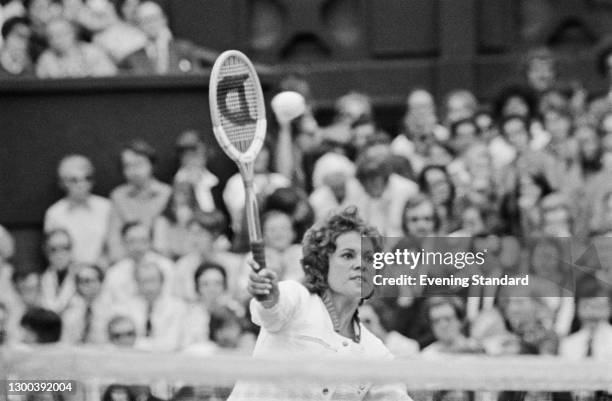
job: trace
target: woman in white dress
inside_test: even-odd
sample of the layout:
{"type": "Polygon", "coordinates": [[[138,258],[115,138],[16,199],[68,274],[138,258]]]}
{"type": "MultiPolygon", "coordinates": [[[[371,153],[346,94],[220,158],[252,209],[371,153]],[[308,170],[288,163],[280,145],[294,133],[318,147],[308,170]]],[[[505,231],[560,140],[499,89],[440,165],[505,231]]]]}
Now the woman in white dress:
{"type": "MultiPolygon", "coordinates": [[[[364,223],[358,216],[356,208],[349,208],[312,227],[306,234],[303,241],[303,266],[305,277],[305,285],[292,281],[278,282],[277,274],[266,268],[249,276],[248,291],[258,298],[252,300],[250,305],[253,322],[261,327],[253,355],[257,357],[279,356],[295,361],[302,355],[305,359],[339,357],[363,358],[365,363],[373,359],[392,359],[392,355],[382,342],[360,323],[357,312],[359,305],[371,294],[370,287],[366,285],[362,292],[362,274],[366,272],[362,260],[361,247],[362,237],[370,237],[376,251],[381,249],[377,231],[364,223]]],[[[303,384],[296,378],[295,383],[285,382],[281,385],[270,382],[238,382],[234,389],[229,401],[264,400],[373,400],[405,401],[410,400],[403,385],[373,385],[369,383],[335,383],[303,384]]]]}

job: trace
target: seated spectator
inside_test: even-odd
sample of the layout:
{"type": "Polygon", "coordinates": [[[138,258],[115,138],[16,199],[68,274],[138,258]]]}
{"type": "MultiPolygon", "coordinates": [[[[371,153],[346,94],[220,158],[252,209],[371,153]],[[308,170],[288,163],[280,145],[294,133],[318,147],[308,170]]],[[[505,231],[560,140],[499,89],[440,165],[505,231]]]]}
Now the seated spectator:
{"type": "Polygon", "coordinates": [[[557,82],[557,61],[552,51],[545,47],[539,47],[530,50],[527,54],[524,64],[524,71],[528,86],[539,95],[553,88],[557,82]]]}
{"type": "Polygon", "coordinates": [[[498,302],[503,317],[511,333],[518,337],[518,353],[534,355],[556,355],[559,343],[559,338],[553,330],[553,312],[545,300],[549,294],[544,290],[530,282],[530,286],[520,287],[500,287],[498,294],[498,302]]]}
{"type": "Polygon", "coordinates": [[[153,171],[156,159],[156,152],[148,143],[142,140],[135,140],[123,147],[121,154],[121,164],[126,182],[113,190],[110,196],[113,206],[110,229],[109,242],[111,260],[116,261],[123,256],[125,251],[122,246],[121,230],[125,223],[139,221],[147,227],[152,227],[155,220],[162,212],[167,204],[172,192],[171,188],[166,184],[162,183],[155,178],[153,171]]]}
{"type": "Polygon", "coordinates": [[[120,65],[123,70],[136,74],[176,74],[197,72],[202,70],[202,61],[211,62],[216,57],[214,53],[197,47],[191,43],[186,41],[175,39],[169,29],[166,17],[162,9],[157,3],[150,1],[144,1],[137,6],[135,12],[135,23],[145,33],[147,40],[145,47],[127,56],[120,65]]]}
{"type": "Polygon", "coordinates": [[[199,266],[206,262],[218,264],[224,268],[227,274],[228,287],[231,294],[245,294],[246,290],[238,284],[244,257],[236,254],[220,250],[215,247],[215,243],[225,227],[225,218],[220,212],[197,212],[192,218],[187,225],[192,252],[179,259],[176,264],[176,281],[175,294],[187,301],[196,301],[198,297],[194,285],[194,275],[199,266]]]}
{"type": "MultiPolygon", "coordinates": [[[[276,273],[280,280],[292,280],[301,282],[304,277],[304,273],[301,265],[302,253],[301,245],[295,243],[296,238],[296,234],[292,219],[288,214],[275,210],[264,213],[261,220],[263,236],[265,247],[266,268],[270,269],[276,273]]],[[[252,270],[246,263],[243,268],[243,279],[246,284],[246,276],[252,270]]]]}
{"type": "Polygon", "coordinates": [[[136,329],[134,321],[129,317],[125,315],[116,315],[110,319],[107,324],[107,334],[110,344],[117,347],[124,348],[134,348],[136,341],[136,329]]]}
{"type": "Polygon", "coordinates": [[[34,66],[29,53],[29,45],[31,34],[31,30],[28,19],[23,17],[14,17],[7,20],[3,23],[1,32],[2,34],[3,43],[0,49],[0,78],[19,76],[34,76],[34,66]]]}
{"type": "Polygon", "coordinates": [[[135,273],[143,264],[152,263],[159,267],[164,275],[164,292],[169,293],[174,289],[175,276],[174,265],[172,261],[152,251],[151,238],[151,232],[149,228],[143,224],[138,222],[127,223],[122,230],[122,235],[124,240],[124,244],[127,254],[125,258],[119,261],[108,269],[103,288],[104,295],[111,303],[119,303],[123,300],[131,297],[135,295],[137,291],[135,277],[135,273]]]}
{"type": "Polygon", "coordinates": [[[18,306],[21,312],[22,312],[29,308],[41,306],[41,284],[40,276],[36,271],[28,270],[16,270],[12,276],[12,281],[17,297],[14,306],[18,306]]]}
{"type": "Polygon", "coordinates": [[[156,251],[169,258],[175,260],[191,252],[187,225],[196,212],[201,210],[198,204],[193,186],[190,182],[184,181],[175,181],[172,195],[169,200],[161,215],[156,218],[153,229],[153,246],[156,251]]]}
{"type": "Polygon", "coordinates": [[[473,340],[467,338],[463,333],[464,306],[461,300],[455,297],[431,297],[426,301],[425,308],[427,318],[436,341],[423,349],[422,351],[424,355],[433,356],[438,356],[445,353],[469,353],[482,352],[482,347],[473,340]]]}
{"type": "Polygon", "coordinates": [[[78,41],[75,27],[67,20],[59,18],[48,22],[46,29],[46,36],[50,47],[42,53],[37,62],[36,75],[40,78],[70,78],[111,76],[116,74],[117,70],[115,65],[101,49],[94,45],[78,41]]]}
{"type": "Polygon", "coordinates": [[[14,272],[14,268],[10,262],[15,252],[15,245],[14,240],[9,231],[0,224],[0,302],[11,303],[16,295],[12,286],[11,285],[11,280],[14,272]]]}
{"type": "Polygon", "coordinates": [[[423,89],[415,89],[408,95],[406,103],[406,111],[403,122],[403,131],[391,142],[391,149],[393,154],[402,156],[409,160],[415,174],[419,174],[425,164],[427,155],[427,149],[430,144],[437,141],[444,141],[448,140],[448,132],[445,128],[438,124],[434,99],[430,92],[423,89]]]}
{"type": "Polygon", "coordinates": [[[441,391],[436,391],[433,396],[433,401],[473,401],[475,397],[473,392],[468,391],[456,390],[445,390],[441,391]]]}
{"type": "Polygon", "coordinates": [[[506,176],[498,180],[502,183],[506,184],[501,186],[508,191],[512,186],[513,181],[518,174],[520,176],[525,174],[538,175],[543,175],[550,184],[552,188],[558,188],[561,183],[563,175],[563,169],[560,163],[553,157],[549,154],[538,150],[533,150],[530,144],[533,136],[529,128],[529,123],[527,119],[521,115],[515,114],[506,116],[500,124],[500,130],[505,139],[514,147],[517,153],[515,158],[505,171],[499,171],[506,176]]]}
{"type": "Polygon", "coordinates": [[[392,329],[396,317],[391,309],[386,305],[380,302],[368,302],[359,307],[359,314],[360,320],[366,328],[383,341],[385,345],[394,356],[398,358],[402,358],[414,356],[419,353],[419,346],[418,342],[403,335],[392,329]]]}
{"type": "Polygon", "coordinates": [[[313,183],[314,189],[309,197],[309,201],[314,211],[316,221],[321,221],[334,211],[343,209],[350,205],[361,193],[361,188],[355,177],[355,165],[346,157],[342,155],[330,152],[324,155],[316,162],[313,174],[313,183]]]}
{"type": "Polygon", "coordinates": [[[101,297],[102,284],[104,279],[104,273],[101,268],[95,265],[80,265],[75,276],[76,286],[76,293],[71,299],[65,311],[61,314],[63,323],[62,341],[71,344],[101,344],[106,342],[106,325],[111,305],[101,297]]]}
{"type": "Polygon", "coordinates": [[[210,324],[210,338],[220,349],[240,351],[246,354],[251,353],[255,344],[255,338],[252,333],[244,332],[243,325],[243,319],[237,315],[235,311],[227,307],[223,307],[212,314],[210,324]]]}
{"type": "Polygon", "coordinates": [[[9,309],[4,303],[0,301],[0,347],[4,345],[9,343],[9,309]]]}
{"type": "MultiPolygon", "coordinates": [[[[271,154],[269,144],[264,144],[254,163],[253,170],[254,168],[253,189],[259,203],[263,203],[264,199],[266,198],[278,188],[285,188],[290,186],[290,181],[285,176],[271,171],[271,154]]],[[[244,185],[240,174],[236,172],[227,182],[223,194],[223,199],[231,218],[231,224],[232,230],[235,236],[239,235],[246,239],[248,235],[246,222],[245,205],[245,198],[244,185]]]]}
{"type": "Polygon", "coordinates": [[[571,237],[573,234],[573,217],[569,202],[565,196],[559,193],[551,193],[540,200],[541,230],[543,235],[555,237],[571,237]]]}
{"type": "Polygon", "coordinates": [[[193,347],[209,349],[212,345],[209,340],[209,333],[210,315],[215,311],[227,305],[239,308],[244,316],[244,309],[235,301],[231,297],[228,292],[226,271],[222,266],[212,263],[205,262],[198,267],[194,275],[196,292],[198,297],[198,302],[192,304],[188,311],[187,321],[190,322],[186,329],[185,338],[185,345],[193,347]]]}
{"type": "Polygon", "coordinates": [[[516,181],[512,190],[504,195],[501,199],[500,204],[499,216],[507,234],[524,237],[531,235],[539,229],[540,217],[538,206],[543,198],[552,193],[553,189],[544,175],[538,173],[534,174],[526,172],[514,177],[516,181]]]}
{"type": "Polygon", "coordinates": [[[549,237],[537,238],[531,245],[530,254],[530,270],[532,281],[529,285],[540,285],[547,295],[544,300],[552,311],[553,321],[553,329],[558,336],[566,336],[570,331],[575,310],[575,303],[573,297],[573,279],[570,267],[571,256],[568,241],[549,237]]]}
{"type": "Polygon", "coordinates": [[[407,200],[418,193],[418,187],[414,182],[391,172],[387,156],[381,155],[370,155],[366,153],[358,159],[356,175],[365,192],[365,196],[360,197],[356,203],[360,214],[365,221],[373,225],[385,236],[400,236],[402,232],[401,225],[403,208],[407,200]]]}
{"type": "Polygon", "coordinates": [[[115,63],[119,63],[129,55],[145,46],[146,42],[146,37],[143,32],[134,26],[124,21],[119,17],[117,9],[111,0],[76,0],[70,10],[65,10],[65,15],[92,35],[92,42],[106,52],[112,59],[115,63]]]}
{"type": "Polygon", "coordinates": [[[439,218],[433,201],[428,197],[422,194],[418,194],[405,203],[401,219],[402,228],[402,232],[405,237],[419,239],[417,238],[433,237],[439,234],[439,218]]]}
{"type": "Polygon", "coordinates": [[[559,353],[562,357],[574,359],[593,358],[604,360],[612,358],[612,326],[608,321],[612,315],[610,299],[611,295],[609,286],[596,276],[585,276],[578,284],[576,291],[577,315],[580,325],[580,330],[568,336],[561,341],[559,353]]]}
{"type": "Polygon", "coordinates": [[[486,233],[487,229],[487,220],[484,211],[479,208],[472,205],[468,205],[461,211],[461,225],[459,229],[449,234],[449,236],[456,237],[471,237],[486,233]]]}
{"type": "Polygon", "coordinates": [[[135,322],[137,337],[135,347],[143,350],[166,351],[175,351],[181,345],[186,322],[186,307],[183,302],[164,291],[164,274],[159,266],[151,262],[145,262],[135,270],[137,293],[120,304],[120,310],[128,314],[135,322]]]}
{"type": "Polygon", "coordinates": [[[454,230],[457,224],[454,214],[455,210],[454,204],[455,196],[455,187],[445,167],[431,165],[424,168],[419,175],[418,182],[420,190],[425,194],[430,197],[436,208],[436,213],[438,217],[438,228],[441,233],[448,233],[454,230]]]}
{"type": "Polygon", "coordinates": [[[296,238],[303,238],[305,232],[311,227],[314,222],[314,212],[304,191],[294,186],[293,187],[281,188],[274,191],[265,201],[263,206],[260,210],[260,214],[275,210],[285,213],[290,216],[294,224],[294,228],[296,232],[296,238]]]}
{"type": "Polygon", "coordinates": [[[32,61],[36,62],[48,46],[46,29],[49,22],[55,19],[61,18],[63,13],[63,0],[24,0],[23,5],[25,6],[32,30],[32,34],[30,42],[31,48],[32,61]]]}
{"type": "Polygon", "coordinates": [[[352,128],[354,123],[361,120],[372,120],[373,116],[373,107],[371,99],[367,95],[356,92],[350,92],[336,99],[334,110],[335,114],[333,124],[323,129],[322,134],[324,140],[340,144],[347,144],[353,141],[352,128]]]}
{"type": "Polygon", "coordinates": [[[67,195],[55,203],[46,211],[44,221],[44,228],[46,232],[60,228],[68,232],[72,240],[72,256],[74,261],[84,263],[96,263],[101,262],[105,254],[111,211],[111,204],[108,199],[92,194],[92,190],[94,179],[94,168],[90,160],[83,156],[74,154],[64,157],[60,162],[58,168],[58,176],[60,185],[67,195]]]}
{"type": "Polygon", "coordinates": [[[478,109],[478,102],[475,96],[470,91],[463,89],[458,89],[452,91],[447,94],[444,102],[445,106],[445,126],[449,127],[460,121],[474,118],[478,109]]]}
{"type": "Polygon", "coordinates": [[[73,260],[72,253],[72,238],[65,229],[58,228],[50,231],[46,235],[44,249],[49,264],[41,276],[41,301],[44,307],[61,314],[68,304],[75,292],[75,286],[74,277],[78,268],[73,260]]]}
{"type": "Polygon", "coordinates": [[[177,140],[176,145],[177,155],[179,163],[179,167],[174,177],[174,183],[184,181],[192,184],[194,188],[197,202],[201,210],[205,212],[211,212],[215,210],[222,210],[223,201],[221,189],[218,178],[209,170],[210,158],[213,154],[211,149],[205,144],[199,132],[194,130],[189,130],[180,134],[177,140]]]}
{"type": "Polygon", "coordinates": [[[38,307],[33,307],[26,312],[21,319],[20,323],[22,330],[22,335],[21,342],[25,344],[49,344],[59,342],[62,331],[62,324],[60,316],[54,312],[38,307]]]}
{"type": "Polygon", "coordinates": [[[102,401],[137,401],[136,397],[129,386],[117,384],[114,384],[107,387],[104,392],[102,396],[102,401]]]}

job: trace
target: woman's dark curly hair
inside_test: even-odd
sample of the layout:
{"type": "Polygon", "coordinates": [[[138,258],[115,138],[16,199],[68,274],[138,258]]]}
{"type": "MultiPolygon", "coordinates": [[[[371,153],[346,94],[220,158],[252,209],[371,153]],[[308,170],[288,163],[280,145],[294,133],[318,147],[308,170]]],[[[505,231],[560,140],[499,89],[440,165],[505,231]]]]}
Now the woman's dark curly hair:
{"type": "Polygon", "coordinates": [[[328,287],[327,281],[329,266],[329,257],[336,249],[336,240],[341,235],[350,232],[357,232],[363,237],[367,237],[371,239],[373,247],[373,251],[377,252],[382,250],[382,241],[379,233],[374,227],[370,226],[358,216],[358,212],[356,207],[351,206],[338,213],[329,216],[325,221],[310,228],[306,233],[303,240],[303,255],[302,264],[305,275],[305,285],[309,292],[321,295],[328,287]]]}

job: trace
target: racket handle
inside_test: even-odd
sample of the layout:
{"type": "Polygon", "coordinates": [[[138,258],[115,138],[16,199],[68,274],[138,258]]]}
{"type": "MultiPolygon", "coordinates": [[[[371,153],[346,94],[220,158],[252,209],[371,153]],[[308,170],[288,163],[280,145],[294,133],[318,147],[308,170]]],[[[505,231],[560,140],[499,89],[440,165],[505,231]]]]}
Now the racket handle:
{"type": "MultiPolygon", "coordinates": [[[[254,261],[259,265],[259,270],[266,269],[265,252],[265,248],[263,240],[257,241],[250,241],[250,247],[253,257],[254,261]]],[[[259,301],[263,301],[267,300],[268,296],[264,295],[259,295],[255,297],[259,301]]]]}

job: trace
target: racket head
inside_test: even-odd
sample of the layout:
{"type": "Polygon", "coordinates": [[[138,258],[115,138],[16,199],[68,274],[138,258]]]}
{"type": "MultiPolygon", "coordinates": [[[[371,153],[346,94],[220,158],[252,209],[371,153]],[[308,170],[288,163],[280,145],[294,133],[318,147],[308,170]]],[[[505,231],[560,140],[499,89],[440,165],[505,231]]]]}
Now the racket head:
{"type": "Polygon", "coordinates": [[[211,73],[209,88],[209,100],[212,124],[215,136],[225,153],[236,162],[242,164],[252,163],[262,147],[266,132],[265,103],[259,78],[253,65],[246,55],[236,50],[224,51],[217,59],[211,73]]]}

